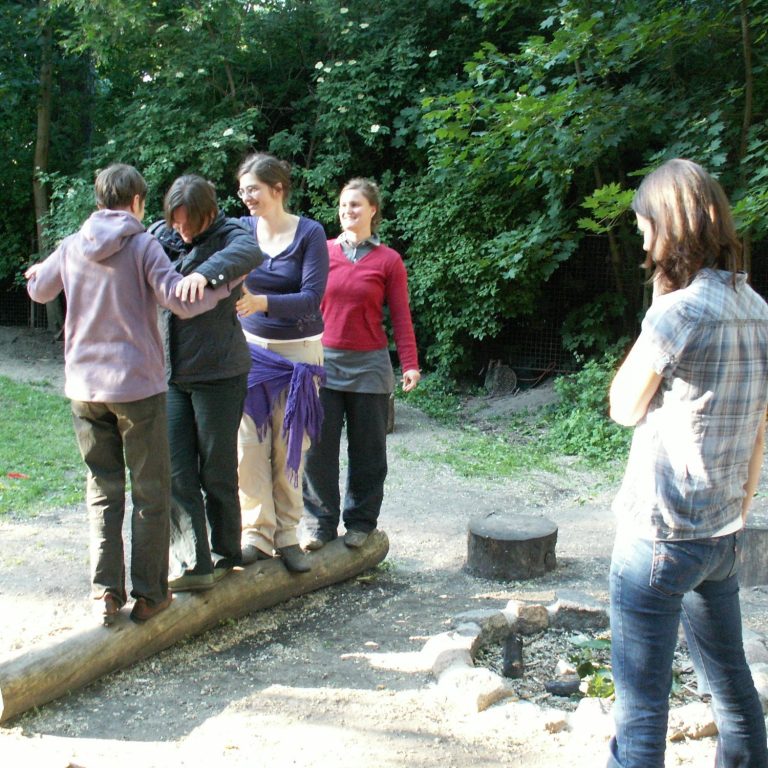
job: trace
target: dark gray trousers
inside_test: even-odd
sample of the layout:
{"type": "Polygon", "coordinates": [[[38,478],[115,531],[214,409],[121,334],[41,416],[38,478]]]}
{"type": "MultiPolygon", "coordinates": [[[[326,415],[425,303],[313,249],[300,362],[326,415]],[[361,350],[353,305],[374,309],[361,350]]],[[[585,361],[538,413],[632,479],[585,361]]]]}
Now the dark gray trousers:
{"type": "Polygon", "coordinates": [[[336,538],[340,516],[347,530],[359,530],[367,533],[375,529],[383,499],[384,485],[387,473],[386,437],[389,394],[377,394],[346,392],[320,388],[320,398],[325,412],[320,439],[312,444],[306,456],[304,486],[305,526],[310,533],[329,540],[336,538]],[[348,469],[343,511],[340,496],[340,445],[342,430],[345,420],[348,443],[348,469]]]}
{"type": "Polygon", "coordinates": [[[180,568],[196,574],[212,573],[214,565],[235,566],[241,563],[241,512],[238,491],[237,465],[237,438],[247,387],[247,373],[235,377],[192,383],[171,383],[168,395],[168,430],[170,443],[172,488],[171,531],[171,555],[174,571],[180,568]]]}
{"type": "Polygon", "coordinates": [[[166,418],[166,394],[161,394],[129,403],[108,403],[72,401],[73,424],[80,451],[87,468],[86,500],[90,522],[90,547],[93,597],[98,599],[108,592],[113,594],[122,602],[126,602],[124,551],[122,532],[125,510],[126,466],[130,475],[132,507],[131,528],[131,595],[135,598],[144,597],[151,603],[162,602],[167,595],[170,492],[170,476],[166,418]]]}

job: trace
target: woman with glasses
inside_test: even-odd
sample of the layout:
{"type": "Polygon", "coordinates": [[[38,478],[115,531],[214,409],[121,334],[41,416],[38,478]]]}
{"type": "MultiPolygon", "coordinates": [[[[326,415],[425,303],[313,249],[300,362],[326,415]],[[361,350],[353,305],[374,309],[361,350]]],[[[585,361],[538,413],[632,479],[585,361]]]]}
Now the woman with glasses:
{"type": "Polygon", "coordinates": [[[316,388],[322,377],[322,340],[323,324],[320,308],[328,273],[328,252],[324,230],[317,221],[290,213],[285,206],[291,190],[290,165],[268,154],[260,153],[247,157],[238,170],[239,194],[251,215],[240,219],[253,233],[266,260],[246,277],[243,294],[236,306],[251,352],[252,365],[246,402],[238,439],[240,497],[243,524],[242,551],[244,564],[272,557],[276,551],[290,572],[309,571],[308,560],[298,544],[297,528],[303,513],[302,484],[303,458],[313,436],[319,432],[321,416],[316,388]]]}

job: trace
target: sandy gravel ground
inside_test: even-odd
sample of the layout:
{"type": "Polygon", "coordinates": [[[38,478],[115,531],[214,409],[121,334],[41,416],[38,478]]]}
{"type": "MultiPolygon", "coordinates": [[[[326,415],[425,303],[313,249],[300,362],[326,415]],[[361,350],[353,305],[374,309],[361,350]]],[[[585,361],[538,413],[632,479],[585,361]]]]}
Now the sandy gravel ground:
{"type": "MultiPolygon", "coordinates": [[[[398,404],[396,430],[389,443],[390,471],[380,525],[391,541],[386,563],[371,573],[228,623],[0,726],[2,765],[111,767],[196,766],[285,766],[353,768],[408,766],[452,768],[503,766],[603,766],[608,731],[590,728],[551,734],[542,729],[539,717],[506,700],[480,713],[445,703],[428,672],[411,670],[407,661],[429,637],[445,630],[457,613],[477,608],[502,608],[511,598],[550,602],[561,588],[576,589],[604,602],[613,527],[609,506],[616,485],[600,472],[585,472],[566,462],[554,473],[538,471],[492,480],[464,480],[440,462],[439,455],[457,436],[411,408],[398,404]],[[467,523],[472,516],[490,510],[543,514],[558,524],[558,569],[539,580],[503,584],[474,578],[465,571],[467,523]]],[[[89,623],[87,529],[83,506],[50,510],[32,519],[0,519],[0,660],[89,623]]],[[[0,327],[0,374],[61,386],[61,351],[46,335],[0,327]]],[[[668,766],[702,766],[714,763],[713,739],[670,744],[668,766]]],[[[745,622],[760,632],[766,625],[766,591],[752,588],[744,593],[745,622]]],[[[511,397],[474,403],[487,417],[547,398],[539,392],[513,403],[511,397]]]]}

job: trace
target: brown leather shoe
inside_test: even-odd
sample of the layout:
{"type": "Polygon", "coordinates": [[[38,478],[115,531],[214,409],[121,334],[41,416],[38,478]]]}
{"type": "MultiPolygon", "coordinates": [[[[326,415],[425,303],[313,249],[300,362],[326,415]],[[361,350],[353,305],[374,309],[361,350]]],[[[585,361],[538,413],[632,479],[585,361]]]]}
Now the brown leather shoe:
{"type": "Polygon", "coordinates": [[[170,592],[166,599],[159,603],[150,604],[145,597],[141,597],[137,598],[130,615],[131,620],[137,623],[143,623],[150,619],[170,606],[172,601],[172,595],[170,592]]]}
{"type": "Polygon", "coordinates": [[[104,626],[109,626],[113,624],[117,618],[122,605],[120,601],[114,594],[107,592],[99,601],[96,606],[96,614],[101,620],[104,626]]]}

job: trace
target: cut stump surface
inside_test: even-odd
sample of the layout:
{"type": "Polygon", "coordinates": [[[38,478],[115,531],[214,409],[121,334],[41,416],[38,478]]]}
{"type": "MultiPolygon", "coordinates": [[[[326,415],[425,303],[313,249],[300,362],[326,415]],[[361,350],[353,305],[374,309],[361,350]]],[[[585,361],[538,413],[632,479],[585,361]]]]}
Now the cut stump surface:
{"type": "Polygon", "coordinates": [[[492,512],[471,519],[468,528],[468,539],[467,570],[474,575],[495,580],[512,580],[527,579],[543,575],[557,566],[555,550],[558,530],[556,525],[546,518],[539,517],[492,512]]]}

